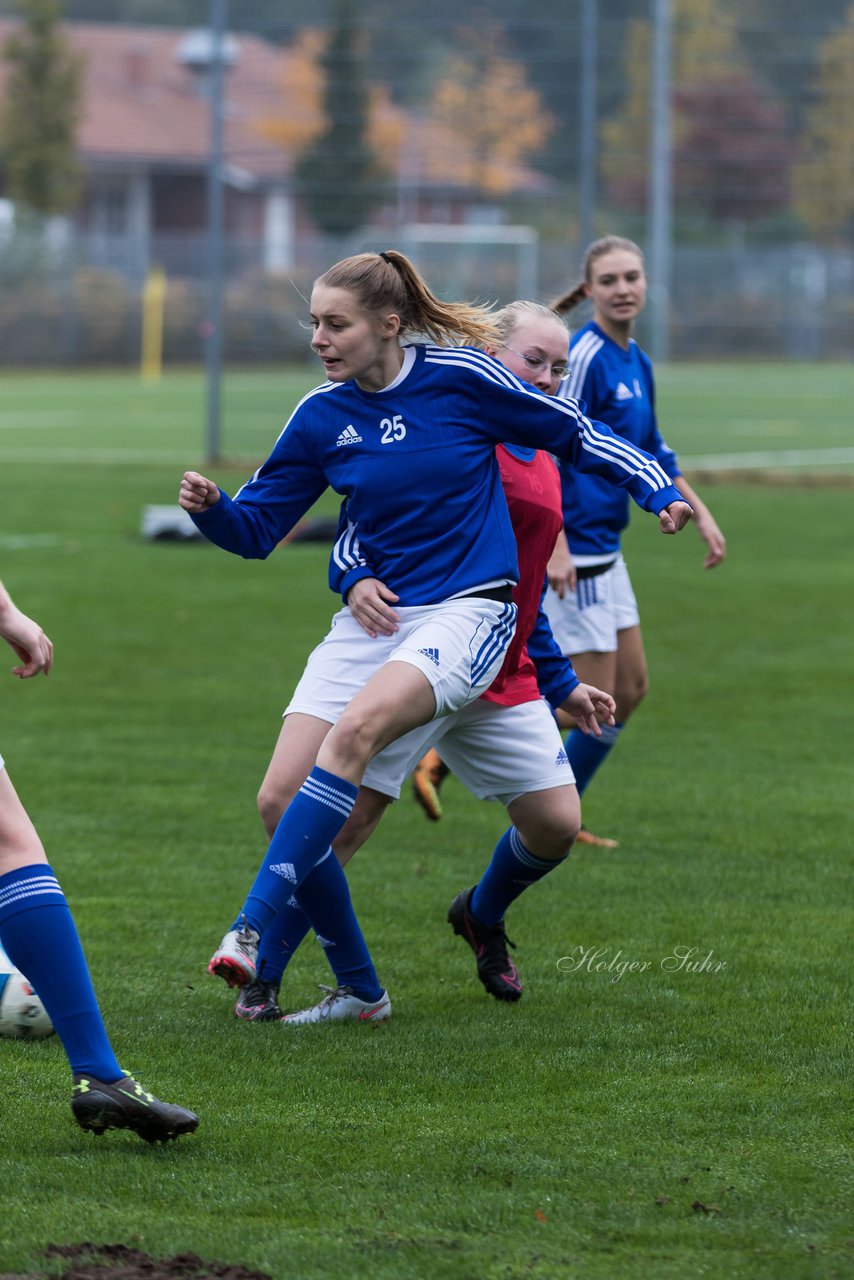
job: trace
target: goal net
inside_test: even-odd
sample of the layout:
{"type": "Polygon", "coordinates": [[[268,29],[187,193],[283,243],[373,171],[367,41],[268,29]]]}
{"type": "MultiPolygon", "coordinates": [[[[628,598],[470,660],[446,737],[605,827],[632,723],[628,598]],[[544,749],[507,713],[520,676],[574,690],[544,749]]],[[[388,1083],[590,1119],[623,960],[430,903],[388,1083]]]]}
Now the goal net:
{"type": "Polygon", "coordinates": [[[505,303],[517,298],[536,299],[538,294],[539,245],[538,232],[530,226],[409,224],[401,228],[398,238],[399,247],[410,257],[436,293],[455,300],[505,303]]]}

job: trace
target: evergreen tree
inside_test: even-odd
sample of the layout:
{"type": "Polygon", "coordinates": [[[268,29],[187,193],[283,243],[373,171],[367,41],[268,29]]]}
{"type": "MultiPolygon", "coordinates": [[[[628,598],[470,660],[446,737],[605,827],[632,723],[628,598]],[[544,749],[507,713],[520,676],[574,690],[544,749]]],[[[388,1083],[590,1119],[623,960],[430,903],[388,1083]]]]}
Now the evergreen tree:
{"type": "Polygon", "coordinates": [[[331,236],[345,236],[365,225],[371,210],[385,198],[385,176],[368,142],[370,93],[366,82],[364,58],[352,0],[338,0],[335,23],[329,44],[323,56],[325,127],[298,160],[296,176],[311,216],[322,231],[331,236]]]}
{"type": "Polygon", "coordinates": [[[74,139],[81,109],[82,59],[70,51],[62,32],[59,0],[20,0],[19,7],[24,22],[6,42],[2,54],[9,66],[4,100],[0,106],[0,144],[8,197],[36,215],[46,216],[64,213],[73,208],[79,197],[81,172],[74,139]]]}

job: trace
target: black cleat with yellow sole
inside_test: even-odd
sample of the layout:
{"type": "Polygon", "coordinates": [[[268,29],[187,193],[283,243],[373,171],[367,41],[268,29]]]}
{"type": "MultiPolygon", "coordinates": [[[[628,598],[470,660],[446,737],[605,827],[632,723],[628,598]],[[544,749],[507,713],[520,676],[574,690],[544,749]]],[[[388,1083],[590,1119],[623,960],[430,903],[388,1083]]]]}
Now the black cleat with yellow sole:
{"type": "Polygon", "coordinates": [[[131,1077],[124,1077],[110,1084],[87,1075],[75,1075],[71,1105],[75,1119],[82,1129],[98,1134],[110,1129],[130,1129],[148,1143],[165,1142],[196,1130],[199,1118],[190,1111],[179,1106],[162,1102],[131,1077]]]}

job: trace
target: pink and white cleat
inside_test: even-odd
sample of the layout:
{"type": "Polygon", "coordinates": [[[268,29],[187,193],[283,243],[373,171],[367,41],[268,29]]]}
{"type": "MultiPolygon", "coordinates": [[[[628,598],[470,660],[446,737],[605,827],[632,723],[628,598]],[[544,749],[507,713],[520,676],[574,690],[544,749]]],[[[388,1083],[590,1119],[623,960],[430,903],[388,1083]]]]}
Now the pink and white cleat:
{"type": "Polygon", "coordinates": [[[244,922],[241,928],[230,930],[209,962],[207,972],[212,975],[220,977],[232,988],[242,987],[255,980],[257,973],[257,957],[260,938],[259,933],[244,922]]]}
{"type": "Polygon", "coordinates": [[[301,1011],[283,1015],[281,1020],[283,1024],[294,1026],[342,1021],[357,1021],[365,1023],[378,1023],[390,1018],[392,1009],[388,993],[383,991],[379,1000],[375,1002],[365,1002],[355,996],[350,987],[332,988],[319,983],[321,989],[328,993],[319,1003],[301,1011]]]}

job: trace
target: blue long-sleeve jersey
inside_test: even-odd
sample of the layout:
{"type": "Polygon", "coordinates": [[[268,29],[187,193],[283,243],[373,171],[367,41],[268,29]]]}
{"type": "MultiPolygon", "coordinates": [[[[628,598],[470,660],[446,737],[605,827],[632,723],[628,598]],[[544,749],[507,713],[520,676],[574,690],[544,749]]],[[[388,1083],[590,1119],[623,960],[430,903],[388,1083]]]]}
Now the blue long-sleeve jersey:
{"type": "Polygon", "coordinates": [[[516,548],[493,448],[504,441],[546,449],[558,457],[625,488],[642,508],[656,513],[680,497],[655,459],[620,439],[599,423],[589,422],[577,401],[546,396],[516,378],[501,363],[474,349],[417,345],[406,348],[403,371],[391,387],[371,394],[352,381],[322,384],[301,399],[266,461],[233,499],[223,492],[217,504],[192,517],[202,533],[222,548],[249,558],[265,558],[328,486],[347,498],[349,514],[374,573],[397,594],[402,607],[432,604],[488,583],[517,580],[516,548]]]}
{"type": "MultiPolygon", "coordinates": [[[[592,320],[573,335],[570,345],[570,374],[559,390],[560,396],[582,400],[589,415],[607,424],[617,436],[654,456],[670,480],[680,474],[677,457],[663,439],[657,427],[653,370],[649,359],[632,338],[626,351],[609,337],[592,320]]],[[[629,521],[630,509],[626,490],[618,490],[597,475],[584,473],[560,461],[565,532],[573,555],[604,558],[619,553],[622,533],[629,521]]]]}

